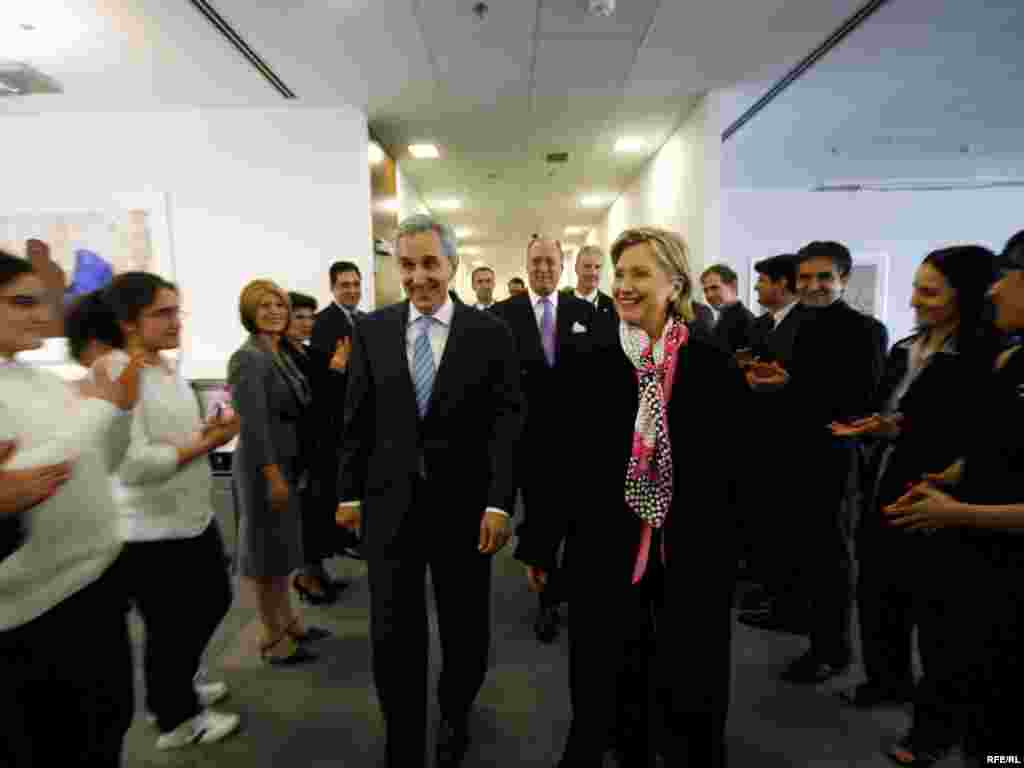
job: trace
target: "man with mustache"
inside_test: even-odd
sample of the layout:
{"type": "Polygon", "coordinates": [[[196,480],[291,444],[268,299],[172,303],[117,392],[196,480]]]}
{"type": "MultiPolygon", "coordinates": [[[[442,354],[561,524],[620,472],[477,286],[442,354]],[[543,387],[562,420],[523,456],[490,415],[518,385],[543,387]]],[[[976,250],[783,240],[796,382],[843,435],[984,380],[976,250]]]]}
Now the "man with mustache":
{"type": "Polygon", "coordinates": [[[853,265],[849,250],[840,243],[813,241],[797,253],[797,289],[805,312],[795,338],[789,370],[777,362],[756,364],[748,370],[748,380],[754,388],[787,387],[792,398],[793,464],[791,481],[796,490],[789,520],[779,522],[800,530],[791,552],[810,606],[810,648],[786,667],[781,679],[794,683],[820,683],[844,672],[851,662],[850,622],[853,592],[853,506],[848,502],[850,476],[856,460],[856,444],[852,439],[833,436],[827,426],[833,422],[848,423],[869,413],[881,379],[888,344],[887,331],[880,322],[850,307],[842,298],[853,265]]]}

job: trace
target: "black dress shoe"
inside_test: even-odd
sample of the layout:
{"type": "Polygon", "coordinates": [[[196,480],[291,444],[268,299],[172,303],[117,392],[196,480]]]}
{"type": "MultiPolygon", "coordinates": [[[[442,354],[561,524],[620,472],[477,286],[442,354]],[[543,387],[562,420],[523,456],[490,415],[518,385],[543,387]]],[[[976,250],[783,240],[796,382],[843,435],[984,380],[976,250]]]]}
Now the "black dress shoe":
{"type": "Polygon", "coordinates": [[[462,763],[468,748],[469,742],[468,727],[465,720],[458,721],[442,718],[437,735],[435,768],[456,768],[462,763]]]}
{"type": "Polygon", "coordinates": [[[848,705],[860,709],[867,709],[885,706],[902,706],[913,699],[913,688],[909,685],[890,687],[869,682],[865,682],[851,689],[840,691],[837,695],[848,705]]]}
{"type": "Polygon", "coordinates": [[[552,644],[557,638],[559,633],[560,617],[555,607],[551,607],[541,611],[534,625],[534,630],[536,634],[538,641],[543,644],[552,644]]]}
{"type": "Polygon", "coordinates": [[[799,635],[806,635],[810,631],[807,622],[796,616],[783,614],[771,611],[746,611],[739,614],[738,621],[743,625],[762,630],[799,635]]]}
{"type": "Polygon", "coordinates": [[[849,661],[837,662],[828,662],[809,652],[791,662],[781,674],[780,679],[786,682],[797,684],[817,684],[825,682],[832,678],[845,673],[849,667],[849,661]]]}

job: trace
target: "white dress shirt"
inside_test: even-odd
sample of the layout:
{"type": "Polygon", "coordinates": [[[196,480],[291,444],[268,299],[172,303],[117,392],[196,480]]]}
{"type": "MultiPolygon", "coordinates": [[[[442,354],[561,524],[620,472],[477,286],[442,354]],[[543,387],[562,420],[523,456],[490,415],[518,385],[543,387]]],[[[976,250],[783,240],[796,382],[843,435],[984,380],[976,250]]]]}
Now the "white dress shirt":
{"type": "MultiPolygon", "coordinates": [[[[533,290],[528,288],[528,295],[533,308],[538,328],[540,330],[544,313],[544,308],[541,304],[541,300],[545,298],[533,292],[533,290]]],[[[551,301],[551,307],[552,321],[557,329],[557,315],[559,299],[559,291],[555,290],[546,297],[551,301]]]]}
{"type": "Polygon", "coordinates": [[[799,302],[799,300],[794,300],[789,304],[778,310],[771,312],[774,320],[774,328],[778,328],[783,321],[799,302]]]}

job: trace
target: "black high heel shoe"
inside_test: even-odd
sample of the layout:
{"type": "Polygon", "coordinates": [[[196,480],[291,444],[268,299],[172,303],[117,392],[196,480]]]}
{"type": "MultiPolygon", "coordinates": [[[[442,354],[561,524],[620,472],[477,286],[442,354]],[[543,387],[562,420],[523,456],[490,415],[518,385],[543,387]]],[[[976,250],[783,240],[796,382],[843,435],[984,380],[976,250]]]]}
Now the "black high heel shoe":
{"type": "Polygon", "coordinates": [[[314,576],[321,584],[322,593],[318,594],[310,590],[299,582],[299,576],[295,576],[292,581],[292,585],[298,594],[302,602],[317,606],[330,604],[336,601],[336,593],[325,584],[322,579],[314,576]]]}
{"type": "Polygon", "coordinates": [[[329,630],[314,626],[307,627],[305,633],[296,633],[292,629],[298,621],[296,618],[286,629],[286,634],[297,643],[304,646],[333,636],[329,630]]]}
{"type": "Polygon", "coordinates": [[[314,661],[319,657],[286,633],[273,642],[261,646],[260,653],[264,662],[272,666],[293,666],[314,661]],[[288,640],[295,645],[289,654],[283,656],[270,654],[269,651],[281,644],[284,640],[288,640]]]}

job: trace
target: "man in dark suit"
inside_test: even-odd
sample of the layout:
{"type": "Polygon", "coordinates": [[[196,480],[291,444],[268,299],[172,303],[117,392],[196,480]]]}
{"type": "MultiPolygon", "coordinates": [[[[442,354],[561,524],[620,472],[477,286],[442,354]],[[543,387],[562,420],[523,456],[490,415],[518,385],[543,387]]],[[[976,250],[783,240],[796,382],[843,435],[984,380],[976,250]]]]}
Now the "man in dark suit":
{"type": "Polygon", "coordinates": [[[352,337],[352,324],[365,315],[358,308],[361,298],[361,273],[356,263],[345,261],[337,261],[330,267],[329,276],[331,291],[334,297],[334,302],[317,314],[310,345],[330,356],[334,355],[339,340],[352,337]]]}
{"type": "MultiPolygon", "coordinates": [[[[361,300],[361,273],[357,264],[347,261],[339,261],[332,264],[329,270],[329,280],[334,302],[317,313],[309,346],[319,360],[331,360],[341,343],[352,338],[354,324],[366,315],[357,308],[361,300]]],[[[335,429],[326,428],[320,431],[323,438],[319,451],[325,462],[336,464],[339,447],[340,424],[334,424],[335,429]]],[[[358,548],[358,539],[355,534],[346,530],[340,530],[338,540],[339,553],[357,559],[361,558],[358,548]]],[[[333,484],[333,477],[326,475],[319,495],[327,499],[336,499],[336,489],[333,484]]],[[[338,389],[332,380],[333,399],[343,403],[344,391],[338,389]]],[[[325,416],[330,422],[337,413],[337,409],[325,416]]]]}
{"type": "Polygon", "coordinates": [[[729,266],[718,264],[708,268],[700,277],[707,301],[718,314],[717,320],[714,326],[713,335],[728,352],[733,353],[740,349],[748,347],[750,332],[755,319],[753,315],[738,298],[738,276],[729,266]]]}
{"type": "MultiPolygon", "coordinates": [[[[562,492],[568,464],[581,447],[572,442],[572,435],[561,431],[562,410],[575,391],[574,377],[579,368],[579,357],[589,351],[600,320],[592,304],[556,290],[564,266],[564,255],[559,241],[536,238],[527,247],[528,292],[497,304],[492,309],[513,333],[521,371],[527,416],[520,448],[520,486],[524,509],[524,519],[519,530],[520,544],[516,557],[532,562],[523,550],[530,527],[547,518],[567,516],[574,501],[562,492]]],[[[557,637],[559,620],[556,606],[564,598],[556,563],[548,562],[545,570],[551,575],[546,585],[531,585],[539,594],[539,612],[534,628],[541,643],[550,643],[557,637]]]]}
{"type": "Polygon", "coordinates": [[[485,265],[475,267],[471,274],[471,282],[477,300],[473,307],[479,310],[486,311],[495,304],[493,295],[495,284],[495,274],[493,269],[485,265]]]}
{"type": "Polygon", "coordinates": [[[887,336],[883,325],[849,306],[842,298],[853,264],[847,247],[835,242],[812,242],[798,252],[797,286],[804,309],[788,370],[778,362],[756,365],[750,369],[752,385],[762,388],[784,386],[791,389],[792,405],[793,464],[787,482],[797,490],[787,524],[795,531],[794,554],[810,609],[810,646],[806,653],[791,662],[781,677],[792,683],[821,683],[845,671],[851,660],[850,622],[852,599],[854,507],[849,501],[850,477],[856,462],[856,444],[850,439],[833,436],[828,427],[833,422],[847,423],[870,413],[884,368],[887,336]]]}
{"type": "MultiPolygon", "coordinates": [[[[767,444],[750,469],[754,476],[744,486],[750,495],[742,506],[750,515],[743,521],[745,553],[748,564],[748,578],[762,587],[746,594],[742,604],[741,623],[763,629],[806,633],[807,606],[803,604],[792,564],[785,521],[792,504],[792,492],[783,480],[791,474],[794,455],[790,437],[791,391],[785,388],[775,391],[754,391],[751,405],[767,444]]],[[[755,286],[759,304],[767,311],[754,322],[750,338],[750,355],[760,361],[777,361],[785,370],[791,367],[793,347],[803,314],[796,291],[796,257],[792,254],[784,254],[758,261],[754,267],[759,276],[755,286]]]]}
{"type": "Polygon", "coordinates": [[[713,332],[715,323],[715,316],[713,310],[707,305],[694,300],[690,302],[694,313],[694,324],[706,333],[709,337],[713,336],[713,332]]]}
{"type": "Polygon", "coordinates": [[[593,305],[597,313],[612,321],[617,322],[618,318],[612,298],[599,289],[601,274],[605,264],[605,258],[600,248],[593,245],[585,245],[579,251],[576,258],[575,270],[577,277],[576,290],[567,290],[581,300],[587,301],[593,305]]]}
{"type": "Polygon", "coordinates": [[[451,228],[421,214],[401,223],[395,248],[406,301],[380,309],[356,324],[348,375],[343,456],[339,472],[338,524],[361,529],[370,586],[374,678],[386,725],[389,768],[422,768],[425,764],[427,714],[428,630],[424,576],[429,565],[437,606],[443,658],[438,694],[442,720],[437,739],[437,767],[459,766],[469,742],[468,716],[487,671],[490,640],[491,560],[511,535],[508,513],[514,498],[516,449],[523,419],[519,372],[512,335],[496,318],[452,300],[447,290],[458,264],[451,228]]]}

